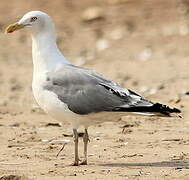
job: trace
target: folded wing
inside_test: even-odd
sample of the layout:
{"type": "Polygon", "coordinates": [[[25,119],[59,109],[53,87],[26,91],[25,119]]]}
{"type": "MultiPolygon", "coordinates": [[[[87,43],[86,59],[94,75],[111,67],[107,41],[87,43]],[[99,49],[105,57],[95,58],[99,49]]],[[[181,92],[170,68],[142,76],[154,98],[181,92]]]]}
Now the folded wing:
{"type": "Polygon", "coordinates": [[[68,108],[75,113],[83,115],[91,113],[106,111],[136,112],[149,113],[158,113],[166,115],[173,112],[180,112],[177,108],[172,109],[167,106],[162,105],[158,103],[155,104],[145,99],[141,96],[130,90],[122,87],[118,84],[112,81],[105,78],[101,75],[91,70],[71,65],[63,65],[58,71],[54,72],[48,74],[47,82],[44,86],[44,89],[54,92],[61,101],[67,104],[68,108]]]}

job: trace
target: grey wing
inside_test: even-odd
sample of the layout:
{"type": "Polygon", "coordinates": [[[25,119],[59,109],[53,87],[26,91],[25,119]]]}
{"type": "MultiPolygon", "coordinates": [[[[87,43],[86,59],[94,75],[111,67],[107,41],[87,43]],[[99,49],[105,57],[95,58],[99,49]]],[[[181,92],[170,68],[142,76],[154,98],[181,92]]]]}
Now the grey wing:
{"type": "Polygon", "coordinates": [[[105,78],[99,74],[93,71],[87,69],[69,65],[65,65],[63,69],[49,75],[49,80],[44,87],[46,89],[54,92],[62,102],[66,103],[69,109],[74,112],[78,114],[87,114],[96,112],[107,111],[115,111],[121,107],[122,109],[125,108],[140,106],[151,106],[154,104],[144,99],[141,96],[125,88],[123,88],[117,84],[105,78]]]}

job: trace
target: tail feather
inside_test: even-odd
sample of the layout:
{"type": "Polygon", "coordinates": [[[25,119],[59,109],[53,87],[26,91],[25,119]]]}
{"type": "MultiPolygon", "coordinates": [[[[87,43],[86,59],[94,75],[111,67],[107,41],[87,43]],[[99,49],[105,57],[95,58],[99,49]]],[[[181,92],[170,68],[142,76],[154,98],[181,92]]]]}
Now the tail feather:
{"type": "Polygon", "coordinates": [[[128,112],[145,113],[159,113],[166,116],[171,116],[172,113],[181,113],[181,112],[179,109],[175,108],[170,108],[169,106],[158,103],[156,103],[151,106],[136,106],[130,107],[124,108],[126,107],[119,107],[113,110],[114,111],[124,112],[128,112]]]}

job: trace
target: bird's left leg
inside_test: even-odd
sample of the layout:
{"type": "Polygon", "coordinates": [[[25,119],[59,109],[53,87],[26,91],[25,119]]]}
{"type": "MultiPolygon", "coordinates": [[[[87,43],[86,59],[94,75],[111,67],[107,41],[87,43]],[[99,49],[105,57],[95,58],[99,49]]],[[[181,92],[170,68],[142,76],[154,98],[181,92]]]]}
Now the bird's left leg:
{"type": "Polygon", "coordinates": [[[87,146],[89,141],[89,137],[87,129],[86,128],[83,136],[84,148],[84,160],[79,164],[82,165],[87,165],[87,146]]]}
{"type": "Polygon", "coordinates": [[[78,147],[78,136],[77,129],[73,129],[73,133],[75,146],[75,160],[73,164],[74,166],[78,166],[79,164],[79,160],[78,147]]]}

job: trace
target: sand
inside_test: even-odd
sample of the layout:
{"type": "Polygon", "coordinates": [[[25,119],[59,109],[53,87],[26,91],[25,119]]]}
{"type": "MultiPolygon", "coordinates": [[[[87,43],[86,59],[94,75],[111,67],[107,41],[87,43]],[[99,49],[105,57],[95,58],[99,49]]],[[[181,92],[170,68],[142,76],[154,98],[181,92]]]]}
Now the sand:
{"type": "MultiPolygon", "coordinates": [[[[0,137],[1,140],[0,157],[0,177],[11,175],[16,175],[30,180],[94,179],[131,179],[158,180],[162,179],[171,180],[189,180],[189,115],[188,111],[189,105],[189,96],[185,94],[189,89],[189,68],[188,49],[189,45],[188,4],[183,1],[170,0],[166,1],[160,0],[130,0],[126,1],[120,0],[99,1],[95,0],[87,1],[58,0],[54,1],[30,1],[19,0],[5,1],[0,2],[0,25],[1,29],[0,38],[0,137]],[[156,118],[137,116],[127,116],[117,120],[90,127],[89,132],[90,136],[88,166],[70,167],[74,157],[74,145],[71,136],[72,132],[69,123],[59,122],[53,119],[40,110],[33,98],[31,89],[32,73],[31,40],[29,33],[25,30],[8,35],[2,34],[5,26],[18,20],[27,11],[38,9],[44,11],[51,15],[56,25],[58,37],[58,43],[65,56],[74,64],[94,69],[111,79],[139,93],[152,101],[167,104],[181,109],[183,118],[156,118]],[[97,15],[87,19],[83,15],[87,8],[97,8],[97,15]],[[56,155],[66,141],[65,149],[57,157],[56,155]]],[[[83,145],[82,138],[80,138],[79,150],[81,158],[83,157],[83,145]]],[[[82,132],[82,128],[78,131],[82,132]]]]}

